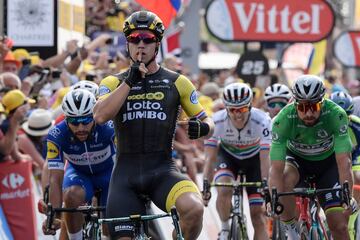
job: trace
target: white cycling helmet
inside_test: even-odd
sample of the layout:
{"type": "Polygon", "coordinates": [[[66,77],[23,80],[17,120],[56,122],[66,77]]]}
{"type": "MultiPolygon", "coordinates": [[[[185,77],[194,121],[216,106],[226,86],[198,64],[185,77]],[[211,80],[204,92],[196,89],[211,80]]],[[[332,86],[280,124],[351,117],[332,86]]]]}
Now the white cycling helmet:
{"type": "Polygon", "coordinates": [[[253,93],[251,89],[247,84],[243,83],[232,83],[224,87],[223,94],[223,100],[226,107],[237,107],[250,106],[253,98],[253,93]]]}
{"type": "Polygon", "coordinates": [[[296,80],[294,85],[292,89],[293,95],[296,101],[306,101],[317,102],[322,100],[325,94],[325,88],[323,83],[321,79],[318,77],[314,75],[302,75],[296,80]]]}
{"type": "Polygon", "coordinates": [[[96,99],[94,95],[89,91],[82,89],[76,89],[68,92],[64,97],[62,103],[62,109],[66,117],[81,117],[94,114],[93,113],[93,108],[96,102],[96,99]]]}
{"type": "Polygon", "coordinates": [[[270,99],[277,98],[283,98],[289,101],[291,97],[291,92],[289,88],[285,85],[283,84],[275,83],[275,84],[268,86],[265,90],[264,97],[266,101],[269,101],[270,99]]]}
{"type": "Polygon", "coordinates": [[[89,91],[94,94],[95,97],[97,97],[99,92],[99,87],[96,83],[86,80],[82,80],[78,82],[71,86],[70,90],[79,89],[84,89],[89,91]]]}

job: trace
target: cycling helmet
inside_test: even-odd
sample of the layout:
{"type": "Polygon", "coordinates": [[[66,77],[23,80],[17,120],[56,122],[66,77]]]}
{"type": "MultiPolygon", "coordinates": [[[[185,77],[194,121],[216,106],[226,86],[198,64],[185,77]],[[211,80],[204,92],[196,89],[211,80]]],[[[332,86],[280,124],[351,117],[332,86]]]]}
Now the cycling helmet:
{"type": "Polygon", "coordinates": [[[126,37],[128,37],[132,31],[137,30],[147,30],[151,31],[155,34],[158,39],[159,43],[162,39],[164,34],[165,28],[161,19],[155,14],[151,12],[147,11],[139,11],[131,14],[124,22],[123,31],[126,37]]]}
{"type": "Polygon", "coordinates": [[[354,109],[352,98],[349,94],[341,91],[337,91],[339,92],[332,93],[330,97],[330,101],[331,100],[344,109],[348,115],[352,114],[354,109]]]}
{"type": "Polygon", "coordinates": [[[93,114],[93,108],[96,102],[96,99],[94,95],[90,92],[86,90],[82,89],[76,89],[68,92],[64,97],[62,103],[62,109],[66,117],[81,117],[93,114]]]}
{"type": "Polygon", "coordinates": [[[269,101],[270,99],[277,98],[283,98],[289,101],[291,97],[291,92],[289,88],[286,85],[277,83],[267,87],[265,91],[264,97],[266,101],[269,101]]]}
{"type": "Polygon", "coordinates": [[[99,87],[96,83],[86,80],[82,80],[71,86],[70,90],[80,89],[84,89],[90,91],[96,98],[97,96],[99,91],[99,87]]]}
{"type": "Polygon", "coordinates": [[[223,93],[223,100],[226,107],[237,107],[250,106],[252,101],[253,95],[251,88],[246,84],[244,83],[232,83],[226,86],[225,87],[223,93]]]}
{"type": "Polygon", "coordinates": [[[306,101],[317,102],[322,100],[325,94],[325,90],[324,85],[321,79],[318,77],[314,75],[302,75],[296,80],[292,90],[293,95],[296,101],[301,101],[305,100],[306,101]]]}

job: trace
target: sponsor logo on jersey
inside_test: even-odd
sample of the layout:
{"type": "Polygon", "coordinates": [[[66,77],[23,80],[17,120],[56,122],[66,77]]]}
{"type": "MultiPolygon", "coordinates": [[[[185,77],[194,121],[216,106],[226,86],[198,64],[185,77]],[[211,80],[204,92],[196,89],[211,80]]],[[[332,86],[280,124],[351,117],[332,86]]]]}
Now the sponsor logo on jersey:
{"type": "Polygon", "coordinates": [[[274,132],[272,132],[272,139],[273,141],[277,141],[279,138],[278,134],[274,132]]]}
{"type": "Polygon", "coordinates": [[[319,129],[316,134],[317,136],[318,137],[324,139],[322,138],[327,138],[329,136],[327,132],[323,129],[319,129]]]}
{"type": "Polygon", "coordinates": [[[323,140],[322,142],[314,144],[305,144],[297,142],[296,142],[292,140],[289,141],[289,148],[295,151],[307,156],[312,155],[316,155],[321,154],[331,149],[333,146],[334,145],[333,136],[323,140]]]}
{"type": "Polygon", "coordinates": [[[347,133],[348,126],[345,124],[346,125],[342,125],[339,129],[340,134],[344,134],[347,133]]]}
{"type": "Polygon", "coordinates": [[[127,100],[158,100],[162,100],[164,97],[164,93],[162,92],[154,92],[156,93],[151,93],[131,95],[127,97],[127,100]]]}
{"type": "Polygon", "coordinates": [[[190,102],[194,104],[198,104],[198,98],[196,90],[193,90],[190,96],[190,102]]]}
{"type": "Polygon", "coordinates": [[[47,158],[50,159],[55,159],[59,157],[59,151],[58,146],[54,143],[50,141],[47,141],[47,158]]]}
{"type": "Polygon", "coordinates": [[[111,150],[110,146],[107,146],[107,147],[98,151],[91,151],[85,152],[81,154],[70,154],[64,153],[64,157],[74,164],[77,165],[82,165],[97,164],[105,161],[111,157],[111,150]]]}
{"type": "Polygon", "coordinates": [[[57,137],[61,134],[61,130],[59,128],[55,127],[54,127],[52,128],[51,128],[48,134],[51,136],[55,138],[59,138],[57,137]]]}
{"type": "Polygon", "coordinates": [[[111,91],[107,86],[103,85],[102,84],[99,88],[99,96],[102,96],[111,92],[111,91]]]}
{"type": "Polygon", "coordinates": [[[127,112],[123,114],[123,118],[122,122],[125,122],[130,120],[141,119],[153,119],[166,120],[167,116],[162,110],[164,110],[159,102],[145,101],[141,101],[143,102],[127,102],[126,106],[127,108],[127,112]]]}

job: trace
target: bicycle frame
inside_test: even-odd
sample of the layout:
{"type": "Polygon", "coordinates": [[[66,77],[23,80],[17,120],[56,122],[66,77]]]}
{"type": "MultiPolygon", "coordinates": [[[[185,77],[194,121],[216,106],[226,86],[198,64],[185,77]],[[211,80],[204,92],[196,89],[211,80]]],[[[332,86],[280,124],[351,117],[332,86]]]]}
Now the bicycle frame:
{"type": "MultiPolygon", "coordinates": [[[[129,217],[109,218],[101,218],[97,220],[100,226],[104,223],[129,223],[129,222],[133,223],[134,227],[134,232],[135,240],[145,240],[149,239],[145,232],[144,227],[144,222],[154,220],[160,218],[166,217],[170,217],[172,218],[175,229],[176,235],[176,240],[184,240],[181,230],[179,222],[179,217],[177,211],[175,207],[172,207],[170,213],[157,214],[147,215],[130,215],[129,217]]],[[[98,234],[99,236],[102,234],[98,234]]],[[[99,229],[101,232],[100,228],[99,229]]]]}
{"type": "MultiPolygon", "coordinates": [[[[222,183],[214,183],[210,184],[210,186],[217,187],[229,187],[233,188],[233,206],[231,211],[232,217],[232,221],[231,225],[233,225],[234,218],[238,218],[237,222],[239,222],[242,239],[248,239],[246,224],[246,217],[244,213],[243,197],[243,193],[244,187],[255,187],[260,188],[266,186],[266,181],[260,182],[245,182],[245,176],[240,174],[240,179],[241,180],[230,183],[226,182],[222,183]]],[[[230,233],[230,237],[231,239],[233,233],[231,231],[230,233]]]]}

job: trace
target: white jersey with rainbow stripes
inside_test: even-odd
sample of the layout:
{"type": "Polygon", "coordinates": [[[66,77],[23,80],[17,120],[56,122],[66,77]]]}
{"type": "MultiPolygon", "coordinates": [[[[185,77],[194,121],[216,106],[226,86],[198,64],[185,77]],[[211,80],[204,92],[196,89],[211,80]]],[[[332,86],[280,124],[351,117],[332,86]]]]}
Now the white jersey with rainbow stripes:
{"type": "Polygon", "coordinates": [[[258,153],[262,149],[269,149],[271,141],[271,118],[264,112],[256,108],[251,107],[250,117],[245,127],[241,129],[237,129],[232,123],[226,109],[217,112],[212,116],[215,124],[215,128],[213,136],[209,139],[205,141],[205,145],[208,146],[217,147],[218,145],[231,155],[240,160],[252,157],[258,153]]]}

